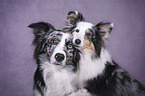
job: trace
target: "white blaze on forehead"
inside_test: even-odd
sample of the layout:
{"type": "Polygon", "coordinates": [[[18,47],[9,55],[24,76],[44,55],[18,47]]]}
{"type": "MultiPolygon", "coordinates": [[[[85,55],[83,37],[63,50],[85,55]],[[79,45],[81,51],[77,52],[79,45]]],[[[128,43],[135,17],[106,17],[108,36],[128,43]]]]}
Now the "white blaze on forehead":
{"type": "Polygon", "coordinates": [[[68,33],[63,33],[61,40],[58,46],[58,47],[63,48],[65,45],[66,41],[70,36],[70,34],[68,33]]]}
{"type": "Polygon", "coordinates": [[[88,28],[92,28],[92,26],[95,26],[91,23],[87,22],[81,22],[77,23],[77,28],[81,29],[82,31],[88,29],[88,28]]]}
{"type": "Polygon", "coordinates": [[[56,48],[55,48],[53,53],[51,57],[51,63],[52,63],[56,62],[55,55],[58,53],[60,53],[64,55],[65,57],[65,59],[62,61],[63,65],[64,65],[66,61],[66,54],[64,50],[66,42],[67,39],[70,38],[71,35],[68,33],[62,33],[62,37],[59,43],[58,44],[57,46],[56,44],[56,48]]]}
{"type": "Polygon", "coordinates": [[[91,30],[94,25],[90,23],[86,22],[80,22],[78,23],[77,24],[77,28],[76,26],[75,30],[78,29],[79,31],[80,32],[75,32],[73,33],[76,37],[73,38],[80,37],[81,37],[85,35],[85,32],[89,27],[91,30]]]}

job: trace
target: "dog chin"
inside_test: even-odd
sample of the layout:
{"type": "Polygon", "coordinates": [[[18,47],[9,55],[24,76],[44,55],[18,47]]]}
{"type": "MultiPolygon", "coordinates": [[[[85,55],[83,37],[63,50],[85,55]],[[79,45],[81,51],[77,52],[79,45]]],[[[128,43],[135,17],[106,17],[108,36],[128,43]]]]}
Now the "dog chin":
{"type": "Polygon", "coordinates": [[[51,63],[57,65],[58,66],[62,66],[66,65],[60,62],[59,62],[55,61],[57,62],[51,63]]]}
{"type": "Polygon", "coordinates": [[[49,63],[57,66],[63,66],[67,65],[62,62],[54,61],[56,62],[51,62],[49,63]]]}

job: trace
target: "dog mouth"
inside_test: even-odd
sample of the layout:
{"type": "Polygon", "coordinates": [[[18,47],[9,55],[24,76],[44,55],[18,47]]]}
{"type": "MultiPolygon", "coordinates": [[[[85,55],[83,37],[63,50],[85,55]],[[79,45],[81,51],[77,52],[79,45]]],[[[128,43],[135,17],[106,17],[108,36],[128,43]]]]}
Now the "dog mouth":
{"type": "Polygon", "coordinates": [[[70,59],[66,61],[64,65],[62,62],[57,62],[57,61],[52,64],[54,64],[59,66],[63,66],[67,65],[65,66],[69,65],[73,65],[73,63],[72,59],[70,59]]]}
{"type": "Polygon", "coordinates": [[[57,61],[52,64],[54,64],[59,66],[63,66],[63,63],[61,62],[57,62],[57,61]]]}
{"type": "Polygon", "coordinates": [[[53,64],[59,66],[65,66],[74,65],[73,60],[72,59],[68,59],[65,63],[65,64],[62,62],[55,61],[53,64]]]}

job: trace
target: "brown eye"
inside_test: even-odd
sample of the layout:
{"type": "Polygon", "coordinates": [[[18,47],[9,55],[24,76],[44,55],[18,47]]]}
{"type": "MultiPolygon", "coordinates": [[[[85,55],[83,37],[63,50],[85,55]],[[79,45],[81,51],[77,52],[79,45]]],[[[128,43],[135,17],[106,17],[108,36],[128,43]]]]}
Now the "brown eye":
{"type": "Polygon", "coordinates": [[[79,31],[79,29],[76,29],[77,34],[79,31]]]}
{"type": "Polygon", "coordinates": [[[91,36],[91,33],[86,33],[86,36],[91,36]]]}
{"type": "Polygon", "coordinates": [[[52,44],[56,44],[56,40],[55,39],[51,39],[50,42],[52,44]]]}

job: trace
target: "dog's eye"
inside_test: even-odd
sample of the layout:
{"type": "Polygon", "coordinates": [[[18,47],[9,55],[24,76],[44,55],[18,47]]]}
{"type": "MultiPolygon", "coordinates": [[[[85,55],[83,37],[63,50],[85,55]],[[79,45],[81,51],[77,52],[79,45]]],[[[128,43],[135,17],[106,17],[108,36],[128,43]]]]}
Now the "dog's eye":
{"type": "Polygon", "coordinates": [[[70,43],[68,46],[69,49],[73,48],[73,47],[70,43]]]}
{"type": "Polygon", "coordinates": [[[88,36],[91,36],[91,33],[87,33],[84,35],[88,36]]]}
{"type": "Polygon", "coordinates": [[[79,31],[79,29],[76,29],[77,34],[79,31]]]}
{"type": "Polygon", "coordinates": [[[52,44],[56,44],[56,40],[55,39],[51,39],[50,42],[52,44]]]}

